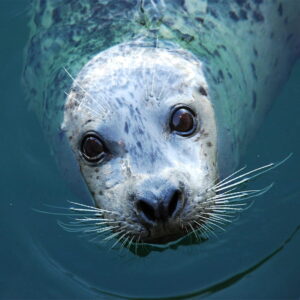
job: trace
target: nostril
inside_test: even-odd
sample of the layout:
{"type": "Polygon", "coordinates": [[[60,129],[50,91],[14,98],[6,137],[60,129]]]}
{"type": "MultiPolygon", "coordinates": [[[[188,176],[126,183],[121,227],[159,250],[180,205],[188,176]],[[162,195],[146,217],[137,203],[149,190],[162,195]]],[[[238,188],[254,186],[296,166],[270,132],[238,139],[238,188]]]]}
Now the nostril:
{"type": "Polygon", "coordinates": [[[168,216],[171,217],[172,217],[174,213],[177,209],[179,201],[182,195],[182,193],[178,190],[176,190],[173,194],[171,198],[167,208],[168,210],[168,216]]]}
{"type": "Polygon", "coordinates": [[[183,192],[177,189],[172,188],[168,188],[161,193],[161,198],[155,198],[155,196],[149,197],[134,197],[136,202],[136,207],[138,216],[142,222],[148,225],[153,226],[159,223],[166,223],[171,219],[175,219],[180,211],[184,205],[184,199],[183,192]]]}
{"type": "Polygon", "coordinates": [[[137,207],[144,215],[147,219],[153,222],[154,222],[156,218],[155,217],[155,211],[153,207],[146,202],[142,200],[139,200],[137,203],[137,207]]]}

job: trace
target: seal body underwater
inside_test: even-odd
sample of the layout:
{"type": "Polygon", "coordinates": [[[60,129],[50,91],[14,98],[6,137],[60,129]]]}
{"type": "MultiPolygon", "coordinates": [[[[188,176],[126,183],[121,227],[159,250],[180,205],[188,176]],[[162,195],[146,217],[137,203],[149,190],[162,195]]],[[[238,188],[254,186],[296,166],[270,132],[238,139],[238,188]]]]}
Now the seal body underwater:
{"type": "Polygon", "coordinates": [[[86,222],[84,229],[90,228],[98,234],[106,232],[124,244],[134,242],[163,243],[174,240],[189,232],[208,233],[226,223],[228,213],[242,209],[233,201],[259,195],[266,190],[244,191],[236,190],[242,183],[275,166],[271,164],[246,173],[232,173],[238,165],[240,158],[280,90],[300,52],[300,1],[265,0],[205,1],[197,0],[169,1],[165,0],[117,1],[108,0],[95,2],[91,0],[57,2],[41,0],[34,3],[31,21],[31,35],[27,49],[24,76],[30,102],[42,122],[49,141],[62,168],[77,191],[85,198],[89,192],[92,196],[92,203],[78,203],[73,209],[91,214],[90,223],[86,222]]]}

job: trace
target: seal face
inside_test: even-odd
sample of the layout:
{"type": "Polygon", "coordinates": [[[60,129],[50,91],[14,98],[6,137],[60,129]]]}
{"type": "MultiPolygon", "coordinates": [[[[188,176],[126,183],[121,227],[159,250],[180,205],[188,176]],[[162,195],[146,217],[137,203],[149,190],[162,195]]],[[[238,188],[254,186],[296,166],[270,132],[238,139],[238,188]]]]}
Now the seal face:
{"type": "Polygon", "coordinates": [[[216,127],[212,105],[208,98],[207,84],[203,76],[201,62],[188,52],[181,50],[145,47],[123,44],[111,48],[99,54],[86,64],[75,79],[65,106],[63,129],[66,133],[85,180],[94,199],[95,205],[105,212],[105,218],[115,232],[141,242],[162,243],[173,240],[200,226],[211,209],[212,203],[210,199],[214,194],[210,189],[217,179],[216,156],[216,127]]]}

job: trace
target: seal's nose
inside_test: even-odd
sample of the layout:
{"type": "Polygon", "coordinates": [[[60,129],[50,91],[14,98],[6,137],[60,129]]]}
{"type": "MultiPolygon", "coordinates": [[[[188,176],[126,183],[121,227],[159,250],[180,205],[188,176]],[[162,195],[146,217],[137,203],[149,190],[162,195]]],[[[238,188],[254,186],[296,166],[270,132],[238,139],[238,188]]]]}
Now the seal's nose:
{"type": "Polygon", "coordinates": [[[149,225],[154,225],[157,223],[165,223],[170,219],[176,216],[178,211],[182,208],[183,204],[183,193],[177,189],[171,188],[165,192],[163,198],[159,199],[153,199],[152,197],[148,198],[138,198],[136,204],[137,208],[140,218],[141,216],[142,221],[149,225]]]}

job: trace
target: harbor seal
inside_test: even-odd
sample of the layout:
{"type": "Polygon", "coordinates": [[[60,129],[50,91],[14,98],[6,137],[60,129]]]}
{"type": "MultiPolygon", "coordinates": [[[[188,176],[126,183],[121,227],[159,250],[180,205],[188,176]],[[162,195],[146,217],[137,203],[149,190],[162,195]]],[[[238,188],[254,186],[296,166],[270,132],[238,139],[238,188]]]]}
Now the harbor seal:
{"type": "Polygon", "coordinates": [[[24,78],[31,103],[41,120],[59,163],[83,201],[72,205],[72,209],[82,214],[79,228],[99,235],[106,234],[105,239],[114,239],[124,245],[129,245],[133,242],[164,243],[175,240],[189,232],[206,234],[228,222],[228,213],[241,210],[243,204],[235,201],[256,196],[268,190],[235,190],[245,182],[277,165],[270,164],[249,172],[235,171],[241,156],[262,121],[299,55],[300,49],[299,21],[300,5],[295,1],[282,2],[278,0],[197,1],[193,0],[177,1],[152,0],[132,1],[67,1],[63,4],[50,1],[35,1],[35,10],[31,19],[31,35],[27,50],[24,78]],[[87,202],[89,192],[92,196],[92,202],[87,202]]]}

